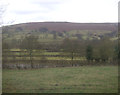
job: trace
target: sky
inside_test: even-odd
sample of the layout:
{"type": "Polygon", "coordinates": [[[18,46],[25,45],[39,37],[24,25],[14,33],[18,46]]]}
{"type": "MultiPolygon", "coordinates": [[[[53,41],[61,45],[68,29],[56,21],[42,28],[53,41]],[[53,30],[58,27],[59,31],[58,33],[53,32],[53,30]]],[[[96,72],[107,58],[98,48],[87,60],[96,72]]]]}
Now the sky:
{"type": "Polygon", "coordinates": [[[4,24],[14,24],[30,22],[53,22],[51,21],[58,22],[68,22],[87,23],[92,23],[111,22],[118,22],[118,3],[120,0],[0,0],[0,6],[3,5],[5,10],[4,14],[2,16],[3,20],[2,18],[4,24]]]}

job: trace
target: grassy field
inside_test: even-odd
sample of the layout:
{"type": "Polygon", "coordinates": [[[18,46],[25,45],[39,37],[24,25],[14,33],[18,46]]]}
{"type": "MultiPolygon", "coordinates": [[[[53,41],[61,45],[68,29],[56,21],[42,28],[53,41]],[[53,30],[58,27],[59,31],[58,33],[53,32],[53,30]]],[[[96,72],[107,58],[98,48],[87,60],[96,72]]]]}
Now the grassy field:
{"type": "MultiPolygon", "coordinates": [[[[69,37],[71,39],[77,39],[78,37],[77,38],[76,34],[80,34],[82,39],[85,40],[88,38],[89,39],[94,39],[92,38],[96,35],[97,38],[100,38],[97,36],[101,35],[105,35],[110,33],[113,31],[103,30],[73,30],[69,31],[65,33],[62,32],[62,35],[64,36],[59,36],[57,32],[56,35],[56,39],[54,39],[54,34],[51,34],[50,31],[49,31],[45,33],[39,32],[35,32],[31,34],[38,36],[39,36],[39,42],[47,43],[51,43],[52,41],[52,43],[62,41],[64,38],[69,37]]],[[[18,39],[24,38],[27,33],[31,33],[31,31],[26,31],[26,30],[19,32],[14,31],[16,30],[12,30],[12,33],[9,29],[9,32],[4,33],[3,36],[4,40],[9,41],[7,42],[14,40],[15,39],[19,40],[18,39]]]]}
{"type": "Polygon", "coordinates": [[[56,92],[63,93],[117,93],[118,85],[118,67],[116,66],[85,66],[81,67],[75,67],[57,68],[47,68],[28,70],[6,70],[8,69],[3,70],[3,85],[2,83],[3,89],[3,93],[43,93],[58,93],[56,92]]]}
{"type": "MultiPolygon", "coordinates": [[[[45,56],[46,60],[72,60],[70,54],[68,53],[59,52],[55,52],[41,51],[33,50],[32,57],[33,60],[41,60],[39,59],[43,58],[43,56],[45,56]],[[40,55],[44,55],[42,56],[40,55]]],[[[7,49],[3,51],[7,51],[2,54],[6,56],[4,59],[6,60],[7,58],[8,62],[10,60],[24,60],[22,59],[26,60],[30,60],[30,57],[29,52],[24,49],[24,50],[17,49],[13,49],[9,50],[8,51],[7,49]]],[[[74,55],[74,60],[78,60],[85,61],[86,59],[86,58],[79,55],[78,56],[74,55]]]]}

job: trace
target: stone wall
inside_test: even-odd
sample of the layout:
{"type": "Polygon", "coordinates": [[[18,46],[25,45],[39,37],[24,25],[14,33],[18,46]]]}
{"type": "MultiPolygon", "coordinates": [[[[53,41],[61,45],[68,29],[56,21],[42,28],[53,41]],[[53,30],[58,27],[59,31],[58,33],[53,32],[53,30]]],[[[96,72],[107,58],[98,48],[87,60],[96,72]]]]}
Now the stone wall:
{"type": "Polygon", "coordinates": [[[42,61],[37,62],[33,61],[32,64],[29,62],[22,62],[18,61],[13,63],[11,62],[7,62],[2,64],[4,70],[5,69],[35,69],[42,68],[57,67],[65,67],[80,66],[91,66],[100,65],[98,66],[103,65],[116,65],[119,63],[117,61],[115,62],[116,61],[112,62],[92,62],[84,61],[80,61],[74,60],[76,61],[66,60],[50,60],[48,61],[44,61],[40,62],[42,61]]]}

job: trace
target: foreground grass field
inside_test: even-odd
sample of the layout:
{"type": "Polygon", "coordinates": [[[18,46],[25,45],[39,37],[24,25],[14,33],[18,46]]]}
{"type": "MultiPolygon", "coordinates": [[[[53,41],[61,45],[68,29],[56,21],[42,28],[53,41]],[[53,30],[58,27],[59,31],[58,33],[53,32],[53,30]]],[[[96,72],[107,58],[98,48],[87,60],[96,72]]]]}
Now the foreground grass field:
{"type": "Polygon", "coordinates": [[[3,89],[3,93],[58,93],[56,92],[63,93],[117,93],[118,89],[118,67],[116,66],[84,66],[82,67],[75,67],[57,68],[46,68],[30,70],[3,70],[3,85],[2,83],[3,89]]]}

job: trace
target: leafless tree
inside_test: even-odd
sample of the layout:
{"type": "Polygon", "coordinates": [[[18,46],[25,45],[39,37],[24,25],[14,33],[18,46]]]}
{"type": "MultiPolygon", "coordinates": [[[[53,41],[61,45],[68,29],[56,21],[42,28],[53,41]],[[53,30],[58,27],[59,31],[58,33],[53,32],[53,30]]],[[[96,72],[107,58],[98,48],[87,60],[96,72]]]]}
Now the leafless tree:
{"type": "Polygon", "coordinates": [[[35,49],[39,49],[39,45],[38,38],[37,36],[29,35],[30,36],[26,36],[21,42],[20,48],[22,49],[26,49],[28,51],[30,58],[31,67],[33,67],[33,61],[32,63],[33,59],[33,50],[35,49]]]}

